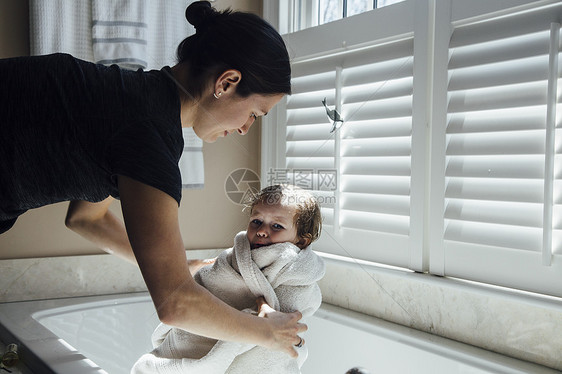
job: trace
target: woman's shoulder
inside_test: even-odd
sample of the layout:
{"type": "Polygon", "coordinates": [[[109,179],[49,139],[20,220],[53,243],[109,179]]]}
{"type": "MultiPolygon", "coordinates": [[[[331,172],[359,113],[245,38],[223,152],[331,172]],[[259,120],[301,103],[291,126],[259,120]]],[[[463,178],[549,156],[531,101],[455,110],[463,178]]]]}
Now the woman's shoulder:
{"type": "Polygon", "coordinates": [[[39,55],[21,56],[13,57],[2,59],[0,61],[3,65],[9,65],[13,66],[41,68],[42,67],[49,68],[47,67],[66,65],[72,64],[80,60],[67,53],[53,53],[51,54],[39,55]]]}
{"type": "Polygon", "coordinates": [[[65,64],[84,63],[89,64],[89,62],[79,59],[67,53],[58,52],[56,53],[42,55],[38,55],[28,56],[22,57],[22,59],[26,59],[31,62],[47,64],[53,65],[54,64],[65,64]]]}

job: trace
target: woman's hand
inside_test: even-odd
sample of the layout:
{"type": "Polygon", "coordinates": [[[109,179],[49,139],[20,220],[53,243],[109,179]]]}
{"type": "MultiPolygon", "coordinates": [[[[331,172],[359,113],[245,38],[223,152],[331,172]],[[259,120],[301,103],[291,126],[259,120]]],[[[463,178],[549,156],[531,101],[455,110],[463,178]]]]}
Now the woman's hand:
{"type": "Polygon", "coordinates": [[[307,331],[308,328],[306,324],[297,322],[302,318],[302,314],[300,312],[284,313],[276,311],[268,305],[263,297],[261,297],[256,300],[258,309],[258,316],[268,319],[272,325],[271,344],[266,348],[282,351],[287,353],[294,358],[298,357],[298,354],[294,347],[300,343],[301,343],[301,339],[297,334],[307,331]]]}

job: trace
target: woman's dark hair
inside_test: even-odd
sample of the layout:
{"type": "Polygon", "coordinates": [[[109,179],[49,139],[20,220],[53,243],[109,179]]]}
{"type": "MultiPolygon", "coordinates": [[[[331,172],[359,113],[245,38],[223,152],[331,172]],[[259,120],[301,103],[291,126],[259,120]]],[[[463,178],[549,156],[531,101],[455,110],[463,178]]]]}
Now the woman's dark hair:
{"type": "Polygon", "coordinates": [[[206,84],[211,79],[216,79],[223,72],[229,69],[234,69],[241,72],[242,78],[237,87],[238,96],[246,97],[252,94],[259,94],[270,95],[291,93],[290,79],[291,75],[290,61],[284,41],[276,30],[262,18],[253,14],[228,10],[218,11],[211,7],[209,1],[195,1],[186,8],[186,20],[196,28],[196,33],[183,40],[177,48],[178,63],[186,63],[188,70],[188,92],[195,97],[201,97],[206,84]]]}

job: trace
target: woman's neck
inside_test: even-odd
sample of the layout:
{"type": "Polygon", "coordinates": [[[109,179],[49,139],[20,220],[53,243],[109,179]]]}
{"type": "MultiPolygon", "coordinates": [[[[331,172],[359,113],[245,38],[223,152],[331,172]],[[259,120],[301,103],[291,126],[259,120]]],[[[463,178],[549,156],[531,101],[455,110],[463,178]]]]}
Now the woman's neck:
{"type": "Polygon", "coordinates": [[[183,82],[186,82],[187,75],[185,67],[181,64],[177,64],[171,68],[172,74],[176,84],[178,90],[178,94],[180,99],[180,118],[182,127],[187,128],[193,126],[193,120],[195,117],[195,112],[197,104],[195,99],[191,97],[191,96],[186,89],[183,82]]]}

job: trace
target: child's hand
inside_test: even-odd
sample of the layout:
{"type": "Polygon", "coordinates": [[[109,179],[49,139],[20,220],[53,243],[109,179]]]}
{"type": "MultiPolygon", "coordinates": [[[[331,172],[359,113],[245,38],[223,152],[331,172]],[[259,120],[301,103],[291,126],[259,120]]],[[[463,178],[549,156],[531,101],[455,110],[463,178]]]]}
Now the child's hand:
{"type": "Polygon", "coordinates": [[[213,259],[206,259],[200,260],[202,259],[188,260],[188,262],[189,270],[192,276],[196,273],[203,267],[208,265],[212,265],[216,260],[216,258],[211,258],[213,259]]]}

